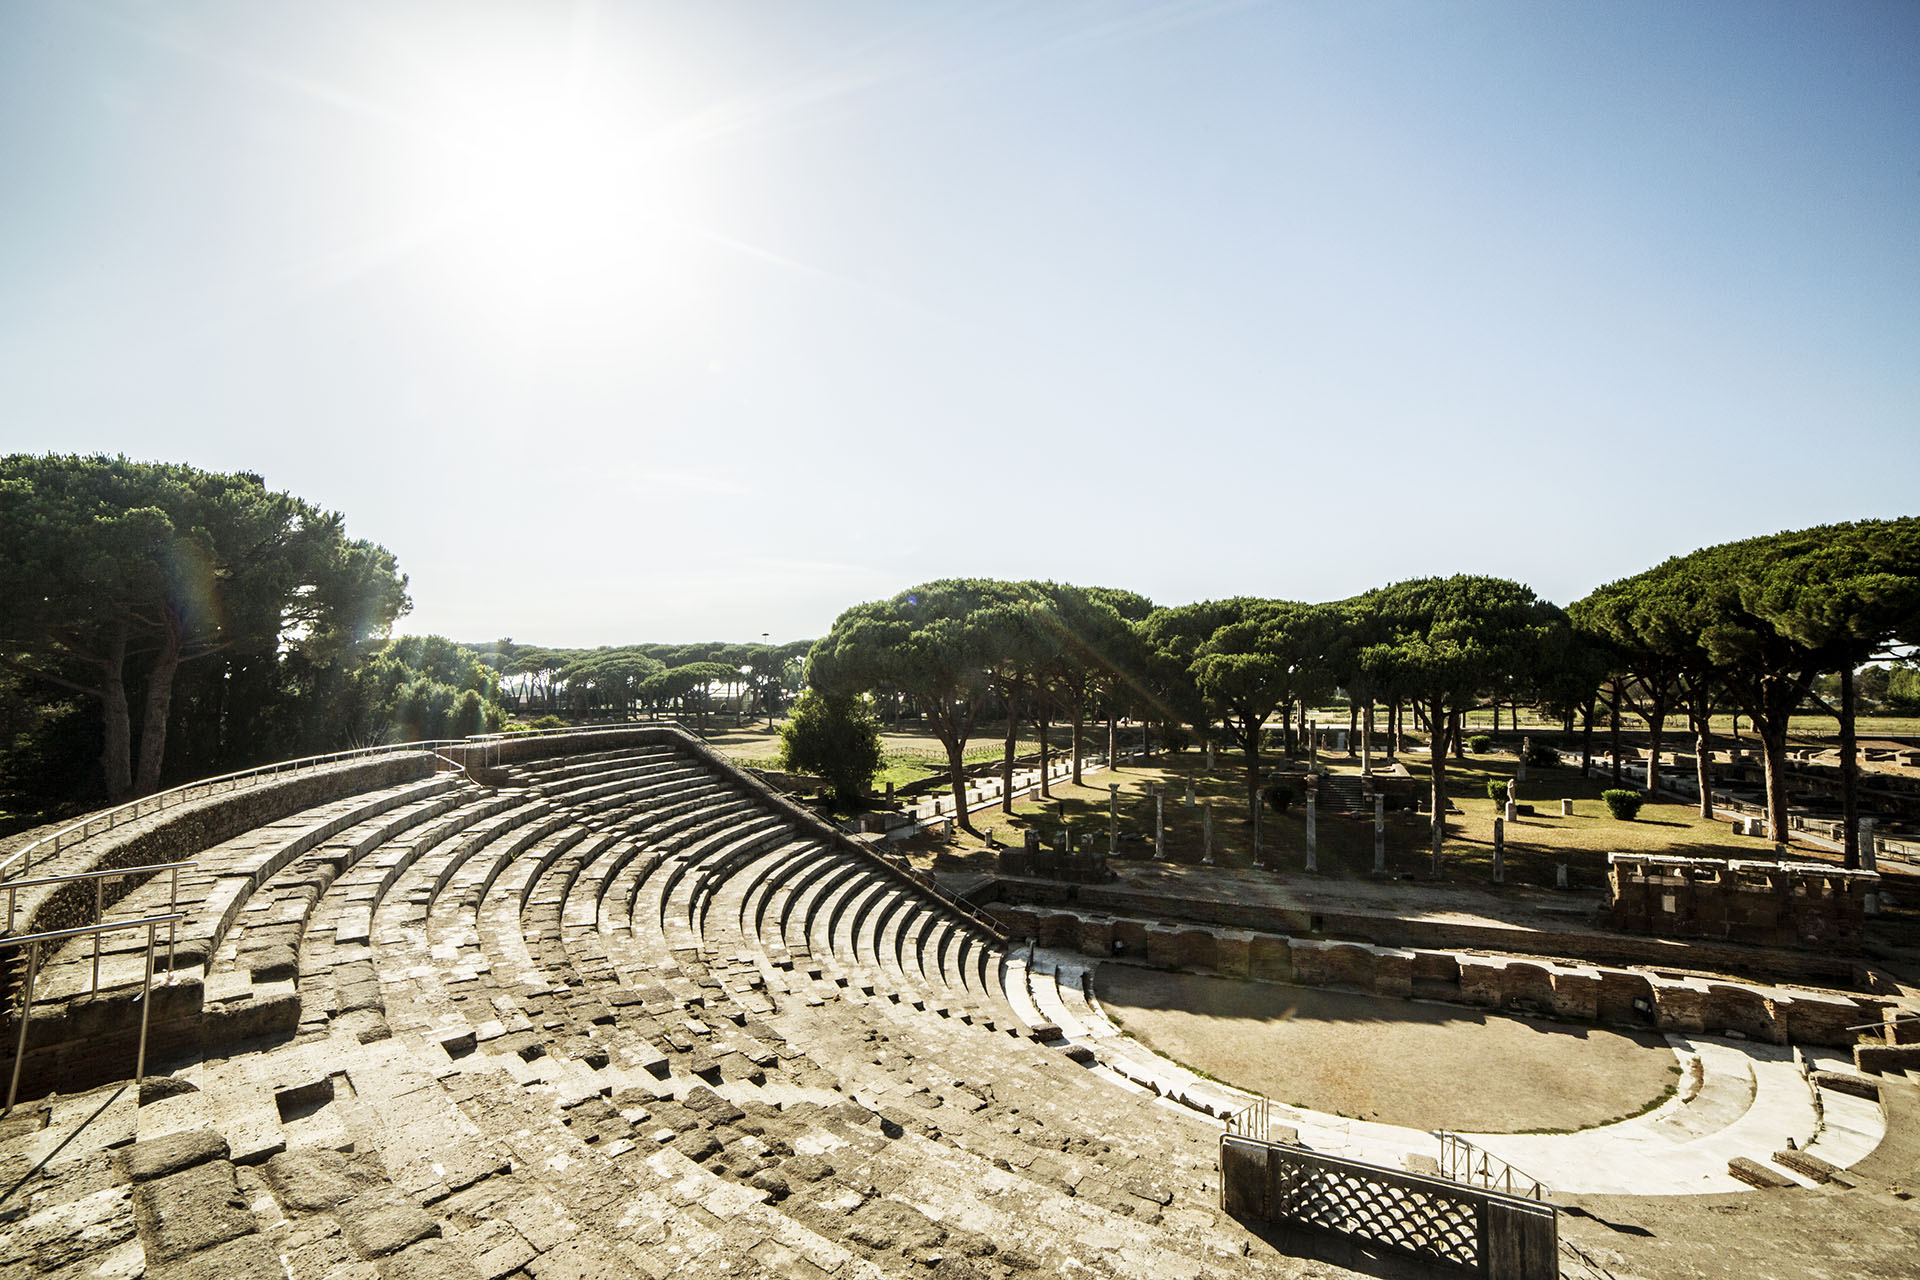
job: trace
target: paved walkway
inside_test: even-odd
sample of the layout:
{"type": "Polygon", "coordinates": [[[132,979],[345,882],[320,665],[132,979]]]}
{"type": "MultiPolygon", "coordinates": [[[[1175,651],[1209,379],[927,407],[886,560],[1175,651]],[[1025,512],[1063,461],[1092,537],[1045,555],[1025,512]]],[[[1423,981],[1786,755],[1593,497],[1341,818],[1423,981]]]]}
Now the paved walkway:
{"type": "MultiPolygon", "coordinates": [[[[1699,1080],[1698,1088],[1685,1087],[1661,1106],[1637,1118],[1568,1135],[1462,1134],[1474,1145],[1561,1192],[1572,1194],[1687,1195],[1747,1190],[1726,1168],[1735,1156],[1756,1160],[1804,1187],[1813,1183],[1769,1159],[1791,1143],[1845,1169],[1872,1153],[1886,1132],[1877,1104],[1833,1089],[1817,1090],[1822,1114],[1815,1111],[1815,1089],[1802,1069],[1851,1071],[1851,1060],[1836,1050],[1789,1048],[1713,1037],[1669,1035],[1684,1081],[1699,1080]]],[[[1182,1105],[1223,1119],[1258,1100],[1256,1095],[1197,1075],[1125,1036],[1084,989],[1093,964],[1075,952],[1038,948],[1010,959],[1009,991],[1027,988],[1035,1016],[1060,1028],[1068,1040],[1092,1048],[1107,1072],[1182,1105]]],[[[1407,1156],[1436,1156],[1437,1140],[1426,1131],[1273,1104],[1269,1123],[1296,1128],[1301,1142],[1312,1149],[1392,1167],[1407,1167],[1407,1156]]]]}

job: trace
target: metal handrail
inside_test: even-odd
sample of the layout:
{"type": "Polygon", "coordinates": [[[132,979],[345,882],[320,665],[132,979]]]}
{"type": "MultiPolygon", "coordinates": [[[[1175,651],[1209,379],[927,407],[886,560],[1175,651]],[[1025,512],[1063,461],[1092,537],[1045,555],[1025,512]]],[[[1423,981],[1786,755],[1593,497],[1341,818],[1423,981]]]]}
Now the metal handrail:
{"type": "MultiPolygon", "coordinates": [[[[11,937],[0,938],[0,946],[27,946],[28,965],[18,1020],[19,1025],[6,1105],[0,1116],[9,1115],[15,1104],[24,1058],[38,968],[40,943],[91,934],[96,937],[107,932],[143,927],[147,928],[141,1001],[141,1026],[136,1066],[136,1098],[143,1078],[150,1015],[153,960],[158,926],[166,923],[173,929],[184,916],[176,912],[168,915],[146,917],[138,920],[73,927],[11,937]]],[[[98,991],[97,943],[92,995],[98,991]]],[[[170,967],[166,983],[172,986],[173,972],[170,967]]]]}
{"type": "Polygon", "coordinates": [[[1441,1153],[1438,1163],[1441,1175],[1449,1180],[1500,1189],[1506,1194],[1543,1201],[1552,1194],[1548,1185],[1456,1134],[1441,1130],[1431,1132],[1439,1140],[1441,1153]]]}
{"type": "Polygon", "coordinates": [[[1877,1022],[1846,1027],[1846,1031],[1854,1032],[1870,1030],[1880,1030],[1889,1025],[1898,1025],[1904,1021],[1915,1020],[1920,1020],[1920,1012],[1908,1011],[1901,1011],[1895,1017],[1877,1022]]]}
{"type": "Polygon", "coordinates": [[[1269,1138],[1271,1100],[1262,1097],[1228,1116],[1226,1126],[1227,1133],[1264,1142],[1269,1138]]]}
{"type": "Polygon", "coordinates": [[[86,839],[116,826],[165,809],[223,785],[232,791],[251,779],[377,755],[416,752],[439,753],[442,748],[491,747],[517,739],[603,732],[643,724],[680,724],[676,718],[654,721],[476,735],[461,739],[434,739],[366,747],[278,762],[198,780],[99,811],[29,843],[0,861],[0,880],[30,871],[37,854],[54,855],[67,843],[86,839]]]}
{"type": "MultiPolygon", "coordinates": [[[[169,912],[178,912],[179,871],[194,866],[194,862],[189,860],[114,869],[85,871],[53,876],[6,882],[8,905],[6,920],[6,933],[11,935],[14,925],[18,890],[93,879],[96,888],[94,914],[96,925],[100,922],[104,913],[103,888],[105,880],[163,871],[171,872],[169,912]]],[[[174,968],[178,923],[169,925],[168,967],[170,974],[174,968]]],[[[93,962],[93,989],[98,990],[100,953],[99,932],[94,935],[93,962]]]]}
{"type": "Polygon", "coordinates": [[[221,786],[233,791],[249,780],[357,758],[434,749],[443,746],[458,746],[461,740],[432,740],[376,746],[283,761],[199,780],[92,813],[81,820],[27,844],[0,862],[0,878],[31,870],[36,853],[52,854],[76,839],[86,839],[124,823],[163,810],[221,786]],[[20,864],[18,872],[12,871],[16,863],[20,864]]]}

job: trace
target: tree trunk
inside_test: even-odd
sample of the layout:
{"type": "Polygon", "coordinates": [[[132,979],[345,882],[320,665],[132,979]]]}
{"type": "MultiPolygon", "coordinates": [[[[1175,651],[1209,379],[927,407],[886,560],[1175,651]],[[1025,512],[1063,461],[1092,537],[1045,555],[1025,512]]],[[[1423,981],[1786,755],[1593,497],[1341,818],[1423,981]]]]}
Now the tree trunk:
{"type": "Polygon", "coordinates": [[[1007,704],[1007,722],[1002,767],[1003,792],[1001,806],[1003,812],[1010,815],[1014,812],[1013,803],[1015,760],[1017,748],[1017,722],[1013,698],[1009,696],[1007,704]]]}
{"type": "Polygon", "coordinates": [[[1400,698],[1396,696],[1389,705],[1389,738],[1387,752],[1390,759],[1397,760],[1398,755],[1404,750],[1403,734],[1404,730],[1404,712],[1400,698]]]}
{"type": "Polygon", "coordinates": [[[1595,712],[1597,694],[1589,694],[1581,709],[1583,721],[1582,738],[1582,759],[1581,772],[1583,777],[1590,777],[1593,752],[1593,743],[1595,712]]]}
{"type": "Polygon", "coordinates": [[[1610,741],[1612,786],[1617,789],[1621,787],[1623,778],[1621,752],[1620,691],[1617,683],[1609,682],[1610,741]]]}
{"type": "Polygon", "coordinates": [[[955,737],[947,737],[943,735],[949,763],[951,793],[954,802],[956,826],[976,835],[967,810],[966,797],[966,782],[963,757],[963,744],[955,737]]]}
{"type": "Polygon", "coordinates": [[[1119,769],[1118,754],[1117,729],[1117,712],[1113,705],[1109,703],[1108,710],[1107,760],[1109,771],[1119,769]]]}
{"type": "Polygon", "coordinates": [[[1664,730],[1664,723],[1668,710],[1668,692],[1663,690],[1659,696],[1650,696],[1645,716],[1649,732],[1649,745],[1646,790],[1650,801],[1658,802],[1660,759],[1664,730]]]}
{"type": "MultiPolygon", "coordinates": [[[[1436,880],[1442,876],[1442,849],[1444,840],[1447,803],[1445,783],[1446,757],[1446,734],[1437,730],[1430,737],[1430,767],[1432,791],[1431,844],[1431,875],[1436,880]]],[[[1444,723],[1445,709],[1442,699],[1432,699],[1429,722],[1438,727],[1444,723]]]]}
{"type": "Polygon", "coordinates": [[[1243,739],[1243,752],[1246,761],[1247,781],[1249,804],[1249,820],[1252,821],[1252,811],[1259,803],[1260,760],[1259,739],[1260,729],[1256,728],[1243,739]]]}
{"type": "Polygon", "coordinates": [[[1840,741],[1844,844],[1843,865],[1849,869],[1859,869],[1860,863],[1857,742],[1855,718],[1855,674],[1849,657],[1843,664],[1840,676],[1839,737],[1840,741]]]}
{"type": "Polygon", "coordinates": [[[181,650],[179,633],[170,616],[161,648],[148,677],[135,791],[138,795],[147,795],[158,789],[165,749],[173,685],[180,662],[181,650]]]}
{"type": "Polygon", "coordinates": [[[1778,844],[1789,843],[1788,808],[1785,763],[1785,742],[1787,731],[1787,716],[1769,716],[1764,723],[1756,721],[1754,728],[1763,745],[1765,780],[1768,808],[1768,827],[1771,839],[1778,844]]]}
{"type": "Polygon", "coordinates": [[[1359,707],[1349,698],[1349,722],[1347,740],[1347,755],[1350,759],[1355,755],[1356,747],[1356,741],[1359,735],[1358,728],[1359,707]]]}
{"type": "Polygon", "coordinates": [[[1370,696],[1365,703],[1361,729],[1361,755],[1363,776],[1371,776],[1372,754],[1372,740],[1374,728],[1374,706],[1373,701],[1370,696]]]}
{"type": "Polygon", "coordinates": [[[1456,709],[1449,713],[1445,721],[1446,727],[1446,736],[1450,742],[1455,759],[1465,761],[1464,734],[1462,723],[1463,713],[1456,709]]]}
{"type": "Polygon", "coordinates": [[[1699,791],[1699,813],[1702,818],[1711,819],[1715,817],[1712,793],[1713,773],[1711,756],[1710,701],[1699,697],[1690,711],[1695,733],[1697,783],[1699,791]]]}
{"type": "Polygon", "coordinates": [[[1040,767],[1039,795],[1043,798],[1051,798],[1048,773],[1049,747],[1050,749],[1049,732],[1050,725],[1047,708],[1043,704],[1036,713],[1036,722],[1039,739],[1040,767]]]}
{"type": "Polygon", "coordinates": [[[1071,722],[1071,783],[1076,786],[1082,785],[1082,766],[1084,713],[1084,697],[1075,700],[1071,722]]]}
{"type": "Polygon", "coordinates": [[[124,666],[126,650],[126,627],[122,624],[98,664],[101,671],[101,683],[94,693],[101,703],[103,718],[103,745],[101,759],[104,783],[109,801],[115,803],[127,800],[132,790],[131,726],[124,682],[124,666]]]}
{"type": "Polygon", "coordinates": [[[1501,703],[1496,693],[1492,700],[1492,707],[1493,719],[1491,732],[1495,735],[1500,734],[1501,716],[1501,703]]]}

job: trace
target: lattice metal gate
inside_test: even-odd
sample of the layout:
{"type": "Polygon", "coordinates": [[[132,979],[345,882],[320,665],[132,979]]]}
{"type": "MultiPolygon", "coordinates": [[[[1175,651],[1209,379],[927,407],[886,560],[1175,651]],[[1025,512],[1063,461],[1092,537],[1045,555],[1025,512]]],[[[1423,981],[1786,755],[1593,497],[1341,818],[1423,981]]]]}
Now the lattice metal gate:
{"type": "Polygon", "coordinates": [[[1557,1275],[1557,1216],[1553,1206],[1451,1182],[1229,1134],[1221,1139],[1222,1208],[1241,1219],[1297,1225],[1327,1231],[1465,1269],[1499,1280],[1543,1280],[1557,1275]]]}

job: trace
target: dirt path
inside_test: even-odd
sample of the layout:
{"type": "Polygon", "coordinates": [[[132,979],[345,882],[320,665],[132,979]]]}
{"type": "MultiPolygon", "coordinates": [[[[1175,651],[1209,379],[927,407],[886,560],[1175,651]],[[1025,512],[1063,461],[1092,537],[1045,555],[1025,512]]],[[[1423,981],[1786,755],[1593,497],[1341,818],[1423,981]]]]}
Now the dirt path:
{"type": "Polygon", "coordinates": [[[1094,975],[1097,996],[1115,1022],[1153,1049],[1198,1071],[1289,1105],[1393,1124],[1470,1133],[1584,1129],[1642,1110],[1678,1080],[1674,1055],[1660,1036],[1496,1015],[1452,1006],[1149,970],[1107,963],[1094,975]]]}

